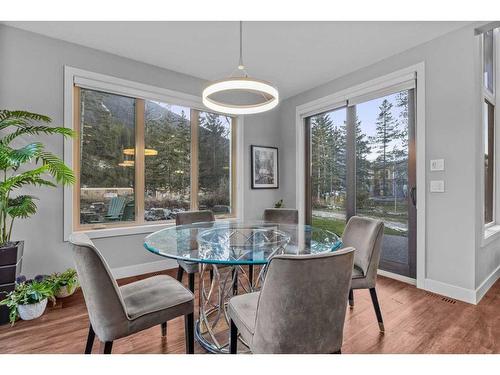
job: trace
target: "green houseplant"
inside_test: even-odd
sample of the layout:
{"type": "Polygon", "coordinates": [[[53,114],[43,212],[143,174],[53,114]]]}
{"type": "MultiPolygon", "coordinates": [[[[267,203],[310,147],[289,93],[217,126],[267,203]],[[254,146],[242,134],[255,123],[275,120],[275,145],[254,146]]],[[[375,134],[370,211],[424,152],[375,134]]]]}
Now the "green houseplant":
{"type": "Polygon", "coordinates": [[[48,300],[49,299],[53,299],[54,291],[54,284],[48,279],[43,276],[37,276],[32,280],[28,280],[23,276],[19,276],[16,281],[15,289],[7,294],[6,298],[0,301],[0,305],[6,305],[9,309],[9,320],[13,326],[19,315],[23,320],[28,320],[35,319],[42,315],[45,310],[48,300]]]}
{"type": "Polygon", "coordinates": [[[64,298],[69,296],[73,294],[78,286],[78,281],[77,274],[75,269],[70,268],[65,271],[61,273],[55,273],[49,276],[48,281],[52,282],[54,290],[54,294],[56,298],[64,298]]]}
{"type": "Polygon", "coordinates": [[[37,141],[17,147],[11,145],[16,141],[21,141],[30,136],[51,135],[61,135],[65,137],[73,135],[73,131],[67,128],[49,126],[51,119],[43,115],[22,111],[0,110],[0,130],[3,135],[0,139],[0,168],[2,172],[0,182],[0,246],[11,245],[11,237],[14,221],[18,218],[27,218],[36,213],[35,197],[31,195],[21,195],[13,196],[15,191],[28,185],[55,187],[57,182],[64,185],[74,183],[75,179],[73,172],[59,157],[47,151],[42,143],[37,141]]]}
{"type": "MultiPolygon", "coordinates": [[[[50,126],[51,119],[46,116],[21,110],[0,110],[0,283],[8,290],[12,290],[16,287],[13,279],[20,270],[24,241],[11,241],[13,227],[15,220],[29,217],[36,213],[37,207],[35,203],[36,197],[18,191],[27,186],[47,186],[54,187],[58,184],[66,185],[74,183],[75,179],[73,172],[60,158],[45,149],[44,144],[35,138],[44,135],[61,135],[66,138],[74,135],[73,131],[67,128],[50,126]]],[[[6,322],[8,317],[5,306],[0,306],[0,324],[6,322]]]]}

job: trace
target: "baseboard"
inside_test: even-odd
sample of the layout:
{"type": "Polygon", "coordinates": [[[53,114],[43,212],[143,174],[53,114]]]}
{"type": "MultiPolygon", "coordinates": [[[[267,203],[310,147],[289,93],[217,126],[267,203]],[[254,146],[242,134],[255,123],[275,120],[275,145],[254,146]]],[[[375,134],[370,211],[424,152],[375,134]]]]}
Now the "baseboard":
{"type": "Polygon", "coordinates": [[[153,272],[157,272],[178,267],[176,261],[172,259],[167,259],[169,260],[164,260],[132,265],[123,267],[115,268],[111,270],[114,277],[117,279],[140,275],[149,273],[153,272]]]}
{"type": "Polygon", "coordinates": [[[387,271],[379,269],[377,272],[378,275],[394,279],[411,285],[416,285],[416,280],[412,278],[394,273],[387,271]]]}
{"type": "Polygon", "coordinates": [[[456,286],[438,281],[430,279],[424,279],[424,289],[431,292],[449,297],[454,299],[473,304],[476,304],[476,291],[472,289],[468,289],[456,286]]]}
{"type": "Polygon", "coordinates": [[[481,284],[476,290],[475,293],[476,305],[482,299],[487,292],[500,277],[500,264],[481,284]]]}

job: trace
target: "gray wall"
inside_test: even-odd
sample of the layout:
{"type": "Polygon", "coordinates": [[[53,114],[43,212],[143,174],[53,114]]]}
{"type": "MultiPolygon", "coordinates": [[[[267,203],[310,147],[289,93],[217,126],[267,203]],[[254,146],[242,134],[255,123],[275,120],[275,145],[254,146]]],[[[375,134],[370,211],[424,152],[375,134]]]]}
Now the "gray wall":
{"type": "MultiPolygon", "coordinates": [[[[83,69],[199,96],[205,82],[201,79],[167,70],[88,48],[9,27],[0,24],[0,108],[23,109],[48,115],[53,119],[55,124],[63,124],[63,66],[68,65],[83,69]]],[[[28,220],[18,221],[14,231],[14,239],[24,239],[26,243],[23,273],[30,275],[60,271],[72,264],[69,247],[63,240],[63,189],[59,187],[55,189],[30,189],[39,199],[39,213],[28,220]]],[[[248,202],[245,217],[256,218],[260,216],[259,210],[275,201],[276,191],[269,190],[256,192],[249,190],[250,180],[248,166],[249,144],[265,144],[274,145],[278,143],[278,131],[275,123],[277,112],[272,112],[269,117],[257,116],[245,119],[244,135],[245,139],[245,180],[244,199],[248,202]]],[[[160,260],[158,257],[147,253],[142,246],[143,235],[136,235],[99,239],[95,241],[102,250],[111,267],[116,268],[160,260]]],[[[63,153],[63,139],[58,137],[41,137],[49,150],[62,157],[63,153]]]]}
{"type": "Polygon", "coordinates": [[[467,27],[434,40],[389,58],[291,98],[281,104],[280,110],[282,161],[282,193],[287,201],[295,203],[295,114],[296,106],[421,62],[425,62],[426,154],[426,179],[445,179],[446,192],[442,194],[430,193],[426,185],[426,258],[427,278],[466,289],[475,289],[485,276],[500,264],[499,241],[492,243],[487,257],[477,256],[481,261],[481,270],[475,271],[476,253],[476,234],[479,229],[477,221],[479,208],[475,202],[479,193],[475,183],[476,174],[480,165],[477,156],[481,153],[477,147],[481,126],[477,108],[477,89],[475,57],[475,41],[473,27],[467,27]],[[443,172],[428,172],[429,159],[445,158],[447,169],[443,172]],[[475,273],[481,275],[477,280],[475,273]]]}
{"type": "MultiPolygon", "coordinates": [[[[269,112],[250,116],[246,116],[244,127],[244,165],[249,167],[245,170],[244,181],[244,190],[245,198],[244,217],[248,220],[261,220],[264,208],[273,207],[275,202],[282,198],[281,193],[281,183],[284,179],[280,173],[280,189],[251,189],[251,169],[250,171],[251,159],[250,146],[253,145],[279,147],[280,143],[279,113],[277,108],[269,112]]],[[[278,151],[278,156],[281,157],[283,146],[278,151]]],[[[287,205],[294,205],[294,202],[283,202],[287,205]]]]}

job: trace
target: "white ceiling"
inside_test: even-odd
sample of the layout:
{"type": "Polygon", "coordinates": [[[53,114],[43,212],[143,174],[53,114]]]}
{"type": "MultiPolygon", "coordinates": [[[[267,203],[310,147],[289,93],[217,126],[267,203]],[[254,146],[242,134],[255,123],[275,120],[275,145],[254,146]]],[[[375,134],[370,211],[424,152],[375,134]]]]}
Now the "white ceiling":
{"type": "MultiPolygon", "coordinates": [[[[262,22],[244,22],[244,61],[251,76],[273,82],[278,88],[282,98],[286,98],[428,41],[466,25],[469,22],[262,22]]],[[[238,22],[93,22],[3,22],[8,25],[64,40],[209,80],[218,79],[231,74],[237,64],[239,51],[238,22]]]]}

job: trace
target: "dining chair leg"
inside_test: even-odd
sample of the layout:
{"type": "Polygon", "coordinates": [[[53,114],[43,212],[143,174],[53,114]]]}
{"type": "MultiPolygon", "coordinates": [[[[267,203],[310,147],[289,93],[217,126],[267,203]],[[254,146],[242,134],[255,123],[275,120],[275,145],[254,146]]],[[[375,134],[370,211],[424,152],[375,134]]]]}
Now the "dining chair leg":
{"type": "Polygon", "coordinates": [[[349,304],[350,308],[353,308],[354,306],[354,296],[353,291],[351,288],[349,291],[349,304]]]}
{"type": "Polygon", "coordinates": [[[189,354],[194,354],[194,313],[191,313],[184,316],[185,324],[185,333],[186,349],[186,353],[189,354]]]}
{"type": "Polygon", "coordinates": [[[370,288],[369,290],[377,318],[380,331],[381,333],[385,332],[385,329],[383,321],[382,315],[375,288],[370,288]]]}
{"type": "Polygon", "coordinates": [[[112,351],[113,341],[106,341],[103,346],[103,354],[111,354],[112,351]]]}
{"type": "Polygon", "coordinates": [[[166,337],[167,335],[167,322],[165,322],[161,324],[161,333],[162,337],[166,337]]]}
{"type": "Polygon", "coordinates": [[[85,350],[85,354],[91,354],[94,341],[95,337],[95,333],[93,329],[91,324],[89,324],[89,327],[87,341],[85,350]]]}
{"type": "Polygon", "coordinates": [[[195,274],[193,273],[189,273],[189,288],[192,293],[196,292],[195,291],[195,274]]]}
{"type": "Polygon", "coordinates": [[[182,267],[180,266],[179,265],[177,272],[177,281],[182,282],[183,275],[184,271],[182,267]]]}
{"type": "Polygon", "coordinates": [[[233,295],[237,295],[238,293],[238,272],[236,267],[232,269],[233,289],[233,295]]]}
{"type": "Polygon", "coordinates": [[[230,354],[237,354],[237,347],[238,335],[238,331],[237,327],[231,319],[230,324],[230,354]]]}
{"type": "Polygon", "coordinates": [[[253,287],[254,270],[252,263],[250,266],[249,264],[249,276],[250,286],[253,287]]]}

